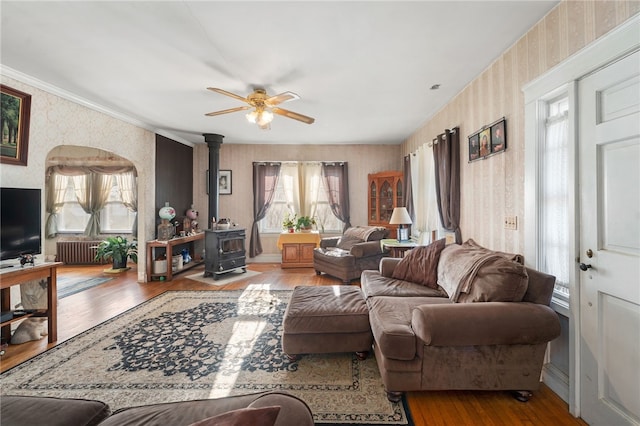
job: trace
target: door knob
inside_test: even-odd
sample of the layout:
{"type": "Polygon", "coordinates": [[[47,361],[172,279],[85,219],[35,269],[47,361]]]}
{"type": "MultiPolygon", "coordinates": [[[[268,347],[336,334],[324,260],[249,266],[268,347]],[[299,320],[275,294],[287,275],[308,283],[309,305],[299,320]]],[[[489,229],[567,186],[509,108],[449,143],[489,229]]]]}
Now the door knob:
{"type": "Polygon", "coordinates": [[[591,268],[592,268],[592,265],[590,264],[581,263],[580,262],[579,267],[582,271],[586,271],[591,268]]]}

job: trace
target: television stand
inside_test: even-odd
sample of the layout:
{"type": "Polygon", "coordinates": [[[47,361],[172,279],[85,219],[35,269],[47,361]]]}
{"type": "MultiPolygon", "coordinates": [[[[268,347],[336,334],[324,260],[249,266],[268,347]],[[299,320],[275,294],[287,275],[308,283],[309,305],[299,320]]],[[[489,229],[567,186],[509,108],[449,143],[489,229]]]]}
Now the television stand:
{"type": "Polygon", "coordinates": [[[47,310],[31,310],[28,312],[20,311],[10,319],[0,322],[1,333],[4,341],[10,341],[11,335],[11,323],[33,316],[46,316],[48,320],[48,341],[51,343],[57,341],[57,267],[63,264],[60,262],[45,262],[36,265],[22,268],[17,268],[0,273],[0,310],[5,314],[11,311],[11,306],[10,287],[32,280],[47,279],[47,310]]]}

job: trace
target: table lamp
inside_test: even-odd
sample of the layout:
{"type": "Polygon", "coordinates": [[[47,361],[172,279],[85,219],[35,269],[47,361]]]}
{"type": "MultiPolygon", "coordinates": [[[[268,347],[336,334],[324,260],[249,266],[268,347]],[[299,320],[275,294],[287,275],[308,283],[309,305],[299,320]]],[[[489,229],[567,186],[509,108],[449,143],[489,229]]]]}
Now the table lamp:
{"type": "Polygon", "coordinates": [[[389,222],[392,225],[398,225],[397,232],[397,238],[398,242],[405,241],[409,241],[408,228],[404,225],[411,225],[412,221],[406,207],[396,207],[393,211],[392,215],[389,222]]]}

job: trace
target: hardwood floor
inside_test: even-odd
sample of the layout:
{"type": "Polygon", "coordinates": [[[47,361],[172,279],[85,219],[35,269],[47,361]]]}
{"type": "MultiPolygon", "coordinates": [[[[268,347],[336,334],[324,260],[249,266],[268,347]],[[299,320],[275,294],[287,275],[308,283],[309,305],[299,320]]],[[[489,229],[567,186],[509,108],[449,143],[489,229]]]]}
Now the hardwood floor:
{"type": "MultiPolygon", "coordinates": [[[[429,425],[587,425],[583,420],[574,418],[569,412],[567,404],[546,386],[542,386],[527,403],[519,402],[507,392],[436,391],[408,393],[407,400],[416,426],[429,425]]],[[[232,290],[245,288],[250,280],[244,280],[217,287],[191,280],[179,274],[170,282],[138,283],[135,265],[131,270],[114,276],[112,280],[98,286],[59,300],[58,307],[58,344],[151,298],[168,290],[232,290]]],[[[250,264],[249,269],[261,272],[258,282],[269,285],[274,289],[291,289],[298,285],[333,285],[340,284],[339,280],[324,276],[317,276],[312,268],[281,269],[279,264],[250,264]]],[[[19,345],[10,345],[0,360],[0,371],[3,372],[56,345],[47,343],[46,339],[19,345]]],[[[58,275],[67,277],[80,276],[103,276],[104,265],[75,267],[66,265],[58,269],[58,275]]],[[[193,273],[204,268],[200,266],[193,269],[193,273]]],[[[355,280],[353,285],[360,284],[355,280]]]]}

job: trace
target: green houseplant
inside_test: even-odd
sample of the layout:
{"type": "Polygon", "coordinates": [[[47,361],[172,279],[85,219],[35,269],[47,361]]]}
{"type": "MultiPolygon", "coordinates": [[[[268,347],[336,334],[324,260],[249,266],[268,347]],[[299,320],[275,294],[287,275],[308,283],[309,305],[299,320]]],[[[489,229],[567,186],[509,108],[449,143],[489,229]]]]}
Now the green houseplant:
{"type": "Polygon", "coordinates": [[[311,217],[307,216],[302,216],[298,218],[297,217],[296,226],[295,224],[296,230],[308,231],[312,229],[312,225],[315,225],[316,223],[315,219],[311,217]]]}
{"type": "Polygon", "coordinates": [[[135,263],[137,263],[137,240],[133,239],[130,243],[126,238],[119,236],[114,237],[108,237],[98,244],[95,260],[113,260],[113,270],[126,268],[127,261],[129,258],[135,263]]]}
{"type": "Polygon", "coordinates": [[[282,223],[282,227],[290,232],[293,232],[295,227],[296,227],[297,215],[294,213],[292,216],[290,212],[287,212],[287,213],[284,218],[282,223]]]}

